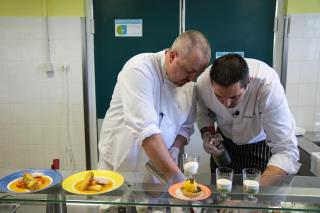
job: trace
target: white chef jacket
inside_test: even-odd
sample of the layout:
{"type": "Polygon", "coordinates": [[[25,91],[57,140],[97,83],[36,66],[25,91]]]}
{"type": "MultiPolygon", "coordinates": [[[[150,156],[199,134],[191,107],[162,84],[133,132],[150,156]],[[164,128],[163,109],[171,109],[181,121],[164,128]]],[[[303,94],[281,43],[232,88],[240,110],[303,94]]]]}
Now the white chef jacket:
{"type": "Polygon", "coordinates": [[[273,69],[263,62],[253,59],[245,59],[249,68],[250,81],[248,85],[242,101],[235,108],[226,108],[215,96],[210,78],[210,72],[211,66],[208,67],[197,80],[196,84],[198,109],[197,122],[199,129],[212,125],[215,118],[217,125],[224,135],[238,145],[255,143],[266,138],[271,149],[272,156],[267,165],[273,165],[281,168],[289,174],[295,174],[298,170],[300,166],[299,159],[299,153],[297,145],[297,140],[294,132],[295,128],[295,121],[289,109],[284,91],[279,79],[278,75],[273,69]]]}
{"type": "Polygon", "coordinates": [[[148,159],[141,146],[142,142],[145,138],[157,133],[161,134],[168,149],[172,146],[177,135],[182,135],[188,140],[194,129],[194,124],[196,117],[195,88],[194,82],[190,82],[181,87],[176,86],[168,80],[165,68],[165,50],[155,53],[146,53],[140,54],[130,59],[124,66],[118,76],[117,82],[112,97],[110,107],[107,112],[101,129],[99,145],[100,159],[98,168],[103,169],[110,169],[116,171],[145,171],[144,167],[148,159]]]}

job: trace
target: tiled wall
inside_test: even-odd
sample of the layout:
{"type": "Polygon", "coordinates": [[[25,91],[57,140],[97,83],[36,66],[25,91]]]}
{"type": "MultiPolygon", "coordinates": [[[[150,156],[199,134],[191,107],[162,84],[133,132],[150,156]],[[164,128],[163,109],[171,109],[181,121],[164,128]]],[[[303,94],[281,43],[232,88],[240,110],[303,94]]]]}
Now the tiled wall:
{"type": "Polygon", "coordinates": [[[50,50],[51,60],[54,66],[54,76],[48,76],[43,65],[47,63],[48,45],[45,17],[0,17],[0,167],[9,168],[49,168],[53,158],[60,158],[62,168],[70,167],[80,169],[85,168],[84,130],[83,111],[82,70],[81,23],[79,17],[49,17],[49,24],[50,50]],[[68,66],[70,71],[66,72],[62,70],[62,65],[68,66]],[[66,159],[74,159],[70,161],[66,165],[66,159]]]}
{"type": "Polygon", "coordinates": [[[296,119],[297,126],[301,127],[309,131],[320,131],[320,14],[292,14],[290,17],[290,29],[288,38],[289,40],[288,59],[287,80],[286,90],[289,105],[296,119]]]}

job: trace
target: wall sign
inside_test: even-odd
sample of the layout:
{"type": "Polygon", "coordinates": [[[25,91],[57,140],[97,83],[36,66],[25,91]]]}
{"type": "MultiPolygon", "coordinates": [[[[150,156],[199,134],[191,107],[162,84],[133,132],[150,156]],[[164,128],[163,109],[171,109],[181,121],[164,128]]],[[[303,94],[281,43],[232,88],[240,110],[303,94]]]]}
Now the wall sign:
{"type": "Polygon", "coordinates": [[[142,37],[142,19],[115,19],[115,36],[118,37],[142,37]]]}

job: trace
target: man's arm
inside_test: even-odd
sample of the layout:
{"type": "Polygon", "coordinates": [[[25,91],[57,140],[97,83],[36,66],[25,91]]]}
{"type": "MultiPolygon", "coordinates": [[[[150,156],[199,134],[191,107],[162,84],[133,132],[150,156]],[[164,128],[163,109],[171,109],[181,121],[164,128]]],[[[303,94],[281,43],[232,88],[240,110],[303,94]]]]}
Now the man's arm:
{"type": "Polygon", "coordinates": [[[269,165],[263,173],[261,177],[260,184],[265,187],[266,186],[272,186],[276,185],[280,180],[281,182],[281,176],[287,175],[287,173],[282,169],[276,166],[269,165]]]}
{"type": "MultiPolygon", "coordinates": [[[[294,133],[295,125],[294,117],[292,115],[288,106],[285,95],[284,90],[276,73],[275,72],[273,80],[261,88],[261,94],[259,104],[261,114],[260,117],[263,127],[268,139],[268,145],[271,149],[272,156],[269,160],[267,170],[262,174],[267,175],[275,175],[296,174],[301,164],[298,162],[299,158],[299,152],[297,143],[297,139],[294,133]]],[[[271,69],[270,72],[274,72],[271,69]]]]}
{"type": "Polygon", "coordinates": [[[287,175],[287,173],[282,169],[276,166],[273,166],[271,165],[267,167],[263,173],[262,176],[265,175],[267,176],[272,175],[287,175]]]}
{"type": "MultiPolygon", "coordinates": [[[[179,176],[183,176],[182,173],[174,161],[169,152],[160,134],[153,134],[152,136],[148,137],[142,142],[142,146],[147,155],[150,159],[162,172],[167,179],[171,179],[172,177],[179,176]]],[[[182,140],[180,139],[176,139],[174,145],[178,147],[182,145],[182,140]]]]}

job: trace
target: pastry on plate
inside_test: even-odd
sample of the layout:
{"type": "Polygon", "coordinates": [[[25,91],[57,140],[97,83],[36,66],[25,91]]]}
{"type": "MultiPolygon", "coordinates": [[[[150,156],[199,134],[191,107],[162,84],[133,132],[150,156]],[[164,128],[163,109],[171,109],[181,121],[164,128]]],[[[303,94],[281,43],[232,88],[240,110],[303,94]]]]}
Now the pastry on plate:
{"type": "Polygon", "coordinates": [[[198,186],[196,181],[194,180],[196,179],[186,179],[184,182],[182,187],[181,190],[184,195],[184,196],[189,197],[195,197],[199,196],[202,192],[201,188],[198,186]]]}
{"type": "Polygon", "coordinates": [[[95,177],[93,172],[92,171],[88,171],[85,175],[83,180],[82,180],[76,184],[76,188],[80,191],[92,191],[99,192],[103,190],[103,189],[111,186],[112,185],[110,180],[107,179],[102,177],[95,177]]]}

